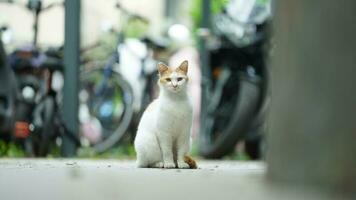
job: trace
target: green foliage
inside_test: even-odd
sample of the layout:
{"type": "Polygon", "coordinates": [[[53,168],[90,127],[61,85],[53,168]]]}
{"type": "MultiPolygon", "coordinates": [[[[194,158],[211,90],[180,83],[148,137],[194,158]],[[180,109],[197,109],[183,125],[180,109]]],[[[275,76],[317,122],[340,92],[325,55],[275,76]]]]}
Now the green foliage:
{"type": "Polygon", "coordinates": [[[256,0],[256,4],[265,4],[269,2],[269,0],[256,0]]]}
{"type": "Polygon", "coordinates": [[[107,59],[111,54],[116,47],[117,38],[117,34],[113,32],[109,32],[107,33],[103,33],[98,42],[98,46],[86,51],[82,54],[82,58],[83,60],[98,61],[102,61],[107,59]]]}
{"type": "Polygon", "coordinates": [[[249,156],[244,152],[240,152],[236,151],[238,152],[234,152],[223,157],[222,159],[225,160],[233,160],[246,161],[251,160],[249,156]]]}
{"type": "Polygon", "coordinates": [[[125,143],[127,144],[121,144],[118,146],[113,148],[108,151],[101,154],[96,153],[94,150],[88,147],[83,147],[79,148],[77,152],[77,156],[80,158],[90,158],[97,159],[101,158],[112,159],[112,158],[119,159],[134,159],[135,157],[135,153],[134,146],[131,144],[125,143]]]}
{"type": "MultiPolygon", "coordinates": [[[[191,3],[190,10],[190,14],[193,24],[193,30],[195,33],[197,29],[200,25],[202,12],[202,0],[192,0],[191,3]]],[[[223,7],[223,6],[227,4],[228,0],[211,0],[210,3],[210,10],[212,14],[217,14],[223,7]]]]}
{"type": "Polygon", "coordinates": [[[92,148],[86,147],[80,147],[77,151],[77,156],[83,158],[93,158],[98,156],[98,154],[96,154],[96,153],[92,148]]]}
{"type": "Polygon", "coordinates": [[[24,151],[16,145],[13,143],[7,143],[4,141],[0,140],[0,157],[24,157],[25,155],[24,151]]]}
{"type": "Polygon", "coordinates": [[[141,20],[135,19],[131,19],[126,26],[123,31],[125,36],[125,37],[130,38],[140,38],[145,35],[148,29],[148,23],[145,22],[141,20]]]}
{"type": "Polygon", "coordinates": [[[59,158],[60,156],[60,147],[56,145],[52,145],[49,150],[49,152],[47,156],[45,157],[50,158],[59,158]]]}
{"type": "Polygon", "coordinates": [[[7,145],[4,141],[0,140],[0,156],[2,156],[6,155],[7,149],[7,145]]]}
{"type": "MultiPolygon", "coordinates": [[[[95,47],[88,50],[82,53],[82,58],[83,60],[99,62],[97,61],[103,61],[107,60],[115,49],[117,44],[119,35],[120,33],[115,30],[111,30],[113,31],[106,32],[101,34],[100,38],[96,43],[95,47]]],[[[136,19],[133,19],[129,20],[125,27],[124,26],[122,32],[125,38],[139,38],[143,37],[146,33],[148,29],[148,23],[145,22],[141,20],[136,19]]]]}
{"type": "MultiPolygon", "coordinates": [[[[204,0],[192,0],[191,2],[190,9],[190,13],[191,19],[193,23],[193,32],[195,33],[196,31],[199,27],[201,22],[202,10],[202,1],[204,0]]],[[[229,1],[230,0],[210,0],[210,10],[212,15],[219,13],[222,9],[229,1]]],[[[270,2],[270,0],[256,0],[256,4],[263,4],[263,5],[270,2]]]]}
{"type": "Polygon", "coordinates": [[[190,155],[194,157],[198,157],[199,155],[198,144],[195,139],[194,141],[193,139],[193,142],[191,146],[190,153],[190,155]]]}

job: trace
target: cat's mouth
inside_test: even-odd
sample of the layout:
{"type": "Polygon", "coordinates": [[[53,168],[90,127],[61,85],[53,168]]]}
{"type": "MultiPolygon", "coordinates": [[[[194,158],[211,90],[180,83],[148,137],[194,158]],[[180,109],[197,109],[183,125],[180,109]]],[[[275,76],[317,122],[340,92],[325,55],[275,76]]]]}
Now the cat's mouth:
{"type": "Polygon", "coordinates": [[[173,92],[178,92],[179,90],[179,88],[177,87],[173,87],[171,88],[173,92]]]}

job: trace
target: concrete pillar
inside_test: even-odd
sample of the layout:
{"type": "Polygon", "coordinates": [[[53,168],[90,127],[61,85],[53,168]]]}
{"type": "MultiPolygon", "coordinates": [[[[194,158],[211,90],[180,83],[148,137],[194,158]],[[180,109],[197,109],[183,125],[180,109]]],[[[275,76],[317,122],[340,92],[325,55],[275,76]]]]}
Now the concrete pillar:
{"type": "Polygon", "coordinates": [[[356,192],[356,21],[356,1],[352,0],[336,1],[331,0],[317,1],[302,0],[296,1],[290,0],[276,1],[274,27],[274,37],[275,47],[270,65],[272,73],[271,85],[272,99],[269,117],[268,145],[269,149],[267,158],[268,166],[268,175],[271,180],[340,189],[344,191],[356,192]]]}

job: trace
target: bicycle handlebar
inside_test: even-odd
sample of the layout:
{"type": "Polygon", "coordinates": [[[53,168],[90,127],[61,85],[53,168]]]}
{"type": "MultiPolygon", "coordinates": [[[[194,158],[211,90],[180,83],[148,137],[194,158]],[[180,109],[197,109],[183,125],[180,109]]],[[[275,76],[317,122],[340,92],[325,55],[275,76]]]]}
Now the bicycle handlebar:
{"type": "Polygon", "coordinates": [[[64,6],[65,2],[64,4],[64,0],[63,2],[56,2],[52,3],[41,9],[41,11],[46,11],[58,6],[64,6]]]}
{"type": "Polygon", "coordinates": [[[149,20],[148,19],[144,17],[134,13],[128,10],[121,5],[120,2],[117,2],[116,4],[116,8],[120,10],[130,17],[131,18],[140,20],[146,23],[149,23],[149,20]]]}
{"type": "MultiPolygon", "coordinates": [[[[44,7],[40,7],[39,9],[31,8],[29,4],[27,3],[23,3],[19,1],[13,0],[1,0],[0,3],[7,3],[16,5],[20,7],[25,8],[28,10],[33,11],[40,12],[49,10],[55,7],[64,5],[64,1],[62,2],[54,2],[44,7]]],[[[41,2],[43,1],[39,0],[39,2],[41,2]]]]}

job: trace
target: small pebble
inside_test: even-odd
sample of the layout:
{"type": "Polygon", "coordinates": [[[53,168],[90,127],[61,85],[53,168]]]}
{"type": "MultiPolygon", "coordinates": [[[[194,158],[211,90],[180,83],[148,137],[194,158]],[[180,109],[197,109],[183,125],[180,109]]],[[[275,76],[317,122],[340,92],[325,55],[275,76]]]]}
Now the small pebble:
{"type": "Polygon", "coordinates": [[[74,162],[70,162],[72,163],[66,163],[66,165],[76,165],[78,163],[74,162]]]}

